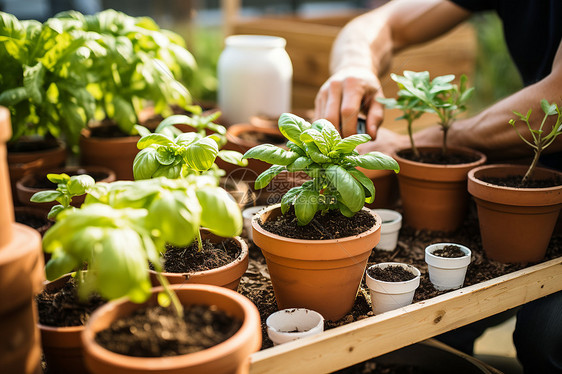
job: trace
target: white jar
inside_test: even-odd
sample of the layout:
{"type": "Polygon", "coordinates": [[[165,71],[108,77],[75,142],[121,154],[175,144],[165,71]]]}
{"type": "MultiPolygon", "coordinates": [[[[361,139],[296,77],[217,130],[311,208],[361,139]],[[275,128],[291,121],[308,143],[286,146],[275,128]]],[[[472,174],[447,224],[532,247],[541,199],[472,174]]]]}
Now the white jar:
{"type": "Polygon", "coordinates": [[[290,59],[285,50],[286,40],[280,37],[257,35],[236,35],[225,38],[225,48],[221,54],[218,63],[218,105],[222,113],[222,118],[227,124],[242,123],[248,123],[251,115],[264,115],[270,117],[276,117],[291,110],[291,89],[293,68],[290,59]]]}

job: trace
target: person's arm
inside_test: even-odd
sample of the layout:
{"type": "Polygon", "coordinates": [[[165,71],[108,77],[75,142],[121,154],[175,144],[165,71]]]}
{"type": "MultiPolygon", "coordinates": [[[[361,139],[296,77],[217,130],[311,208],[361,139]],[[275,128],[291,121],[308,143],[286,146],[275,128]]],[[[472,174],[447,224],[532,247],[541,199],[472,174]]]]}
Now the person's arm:
{"type": "Polygon", "coordinates": [[[446,0],[394,0],[372,11],[359,16],[346,25],[339,34],[332,48],[330,68],[332,75],[324,84],[318,92],[315,103],[315,118],[327,118],[339,129],[344,137],[356,133],[356,121],[361,108],[367,116],[367,133],[375,139],[377,130],[383,118],[383,106],[376,101],[375,97],[383,97],[379,77],[387,71],[393,54],[408,46],[427,41],[446,32],[467,18],[471,14],[462,8],[446,0]]]}
{"type": "MultiPolygon", "coordinates": [[[[544,99],[562,106],[562,94],[560,88],[562,84],[562,42],[558,48],[554,59],[551,73],[539,82],[526,87],[491,106],[473,117],[456,121],[448,132],[447,144],[454,146],[463,146],[479,150],[487,154],[490,159],[496,160],[516,158],[532,155],[532,149],[523,142],[509,123],[509,119],[518,119],[513,110],[524,114],[532,108],[531,123],[535,129],[538,129],[545,114],[540,107],[540,101],[544,99]]],[[[435,126],[420,131],[414,134],[416,145],[440,145],[442,141],[442,133],[439,127],[435,126]]],[[[559,136],[551,146],[545,150],[545,153],[562,152],[562,136],[559,136]]],[[[518,121],[517,124],[519,131],[530,141],[531,136],[524,122],[518,121]]],[[[556,117],[554,115],[544,128],[549,130],[556,117]]]]}

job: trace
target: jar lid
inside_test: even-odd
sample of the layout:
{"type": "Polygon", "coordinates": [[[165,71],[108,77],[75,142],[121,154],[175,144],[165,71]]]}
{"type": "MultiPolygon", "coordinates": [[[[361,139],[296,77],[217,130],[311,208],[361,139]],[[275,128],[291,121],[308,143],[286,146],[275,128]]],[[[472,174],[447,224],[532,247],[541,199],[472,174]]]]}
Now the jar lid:
{"type": "Polygon", "coordinates": [[[286,40],[282,37],[263,35],[233,35],[225,38],[225,45],[230,46],[248,48],[284,48],[286,44],[286,40]]]}

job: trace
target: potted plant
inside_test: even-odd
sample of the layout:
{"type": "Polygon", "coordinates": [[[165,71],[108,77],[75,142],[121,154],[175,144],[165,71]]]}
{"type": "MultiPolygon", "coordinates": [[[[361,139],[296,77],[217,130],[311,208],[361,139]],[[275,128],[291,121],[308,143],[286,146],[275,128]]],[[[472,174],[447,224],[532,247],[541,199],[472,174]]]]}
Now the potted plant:
{"type": "Polygon", "coordinates": [[[138,115],[146,105],[153,105],[155,113],[172,113],[171,105],[187,106],[191,101],[189,92],[182,82],[188,81],[196,68],[194,58],[186,48],[183,39],[178,35],[170,31],[160,29],[154,21],[147,17],[133,17],[111,9],[92,15],[83,15],[75,10],[58,14],[55,18],[67,32],[78,37],[88,37],[87,45],[93,52],[88,64],[86,79],[89,92],[95,101],[95,121],[89,122],[89,129],[83,131],[80,140],[82,164],[103,166],[111,168],[116,172],[118,179],[132,179],[131,168],[132,161],[137,152],[135,145],[138,139],[134,126],[138,121],[138,115]]]}
{"type": "Polygon", "coordinates": [[[371,265],[366,271],[366,283],[370,291],[371,304],[374,315],[379,314],[411,304],[414,296],[415,290],[419,287],[421,274],[419,270],[413,266],[408,264],[387,262],[371,265]]]}
{"type": "MultiPolygon", "coordinates": [[[[195,370],[206,363],[223,365],[221,370],[236,370],[249,366],[248,355],[260,347],[259,314],[251,302],[233,291],[206,285],[182,285],[181,289],[173,289],[162,274],[162,255],[166,250],[166,242],[185,247],[194,239],[201,224],[213,232],[227,236],[237,235],[241,230],[241,219],[238,207],[216,183],[213,178],[206,176],[193,176],[174,180],[162,177],[148,180],[99,183],[91,187],[82,208],[63,210],[57,218],[57,223],[46,233],[43,243],[44,250],[54,254],[46,267],[47,279],[54,279],[61,275],[77,269],[88,269],[78,272],[79,296],[95,290],[103,297],[110,300],[126,296],[128,298],[106,304],[91,317],[82,336],[87,367],[95,374],[109,370],[143,370],[158,367],[161,372],[169,370],[195,370]],[[95,336],[110,326],[113,319],[130,315],[135,310],[157,308],[158,303],[164,306],[171,305],[173,311],[161,313],[171,314],[172,331],[191,324],[181,322],[183,316],[188,320],[201,309],[193,304],[200,304],[204,310],[215,304],[227,326],[239,326],[229,329],[230,335],[224,342],[198,352],[163,358],[131,357],[110,351],[96,343],[95,336]],[[148,260],[158,272],[157,277],[163,287],[152,290],[148,272],[148,260]],[[235,356],[223,357],[223,353],[235,356]]],[[[175,332],[166,330],[171,336],[175,332]]]]}
{"type": "Polygon", "coordinates": [[[467,269],[471,261],[471,252],[469,248],[458,244],[450,243],[436,243],[426,247],[425,252],[425,261],[428,266],[429,277],[435,289],[441,291],[457,289],[463,285],[467,269]]]}
{"type": "Polygon", "coordinates": [[[24,175],[35,170],[63,166],[66,160],[66,143],[71,147],[76,147],[79,133],[93,115],[95,107],[94,98],[87,92],[84,77],[88,68],[85,62],[89,57],[89,51],[85,46],[86,40],[84,36],[77,37],[62,29],[58,21],[50,19],[42,24],[34,20],[20,21],[12,15],[0,11],[0,33],[4,37],[0,52],[0,57],[3,63],[3,72],[0,84],[0,104],[8,108],[12,118],[12,135],[8,144],[10,172],[13,193],[15,194],[15,183],[24,175]]]}
{"type": "Polygon", "coordinates": [[[534,150],[534,157],[529,167],[521,165],[499,164],[482,166],[470,171],[468,175],[468,190],[476,202],[478,211],[478,217],[483,248],[490,259],[502,262],[515,263],[535,262],[543,258],[554,229],[562,203],[562,172],[538,167],[538,161],[541,154],[555,139],[562,131],[562,121],[559,106],[544,99],[540,103],[544,116],[537,130],[531,126],[531,109],[524,115],[514,111],[519,120],[512,119],[510,123],[524,142],[534,150]],[[530,140],[524,137],[516,125],[521,121],[530,131],[530,140]],[[549,123],[553,118],[557,120],[549,123]],[[549,131],[547,126],[552,126],[549,131]]]}
{"type": "Polygon", "coordinates": [[[357,170],[358,166],[369,169],[389,169],[398,172],[398,164],[390,157],[378,152],[360,155],[354,150],[356,146],[371,140],[367,134],[355,135],[342,139],[333,125],[325,120],[319,120],[311,124],[297,116],[286,113],[279,118],[279,130],[286,137],[288,150],[269,144],[260,145],[249,150],[243,157],[258,159],[273,165],[256,179],[255,188],[260,189],[268,185],[276,175],[286,170],[304,172],[313,179],[299,186],[291,188],[283,197],[280,204],[273,205],[263,210],[252,219],[253,241],[262,251],[266,259],[279,309],[303,307],[317,311],[330,320],[336,320],[344,316],[352,307],[370,252],[380,239],[381,218],[363,206],[374,199],[375,189],[372,181],[357,170]]]}
{"type": "Polygon", "coordinates": [[[43,266],[43,258],[41,254],[41,237],[37,231],[29,227],[13,222],[13,212],[8,175],[8,165],[6,159],[6,142],[11,138],[10,111],[6,108],[0,107],[0,207],[0,273],[0,332],[0,339],[2,346],[0,350],[0,366],[2,370],[11,373],[22,373],[29,374],[39,372],[41,367],[41,357],[39,335],[36,326],[36,318],[32,301],[34,295],[41,290],[44,277],[43,266]]]}
{"type": "Polygon", "coordinates": [[[414,228],[448,232],[456,230],[466,218],[469,196],[466,190],[467,171],[486,162],[485,154],[465,148],[455,148],[447,146],[447,133],[457,116],[466,110],[466,104],[474,89],[468,88],[466,75],[460,78],[460,85],[452,84],[455,75],[438,76],[431,80],[428,71],[418,72],[404,71],[404,77],[391,73],[391,77],[400,87],[397,99],[383,99],[379,100],[390,108],[399,108],[405,113],[399,118],[407,120],[411,144],[411,148],[398,150],[392,155],[400,165],[401,172],[398,176],[401,197],[406,222],[414,228]],[[424,112],[432,113],[438,116],[443,133],[443,143],[441,147],[416,147],[413,141],[412,130],[412,123],[424,112]]]}

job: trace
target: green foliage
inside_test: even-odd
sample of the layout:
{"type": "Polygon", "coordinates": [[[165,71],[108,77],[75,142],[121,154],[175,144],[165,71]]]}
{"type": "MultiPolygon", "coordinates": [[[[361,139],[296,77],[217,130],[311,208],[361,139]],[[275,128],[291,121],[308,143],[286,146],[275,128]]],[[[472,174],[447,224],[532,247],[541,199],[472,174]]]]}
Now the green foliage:
{"type": "Polygon", "coordinates": [[[244,154],[244,158],[253,158],[272,164],[270,168],[261,174],[255,181],[255,188],[260,189],[266,186],[280,173],[286,170],[304,172],[312,178],[301,186],[293,187],[281,199],[281,209],[283,214],[289,210],[290,206],[294,206],[299,225],[307,225],[318,211],[325,212],[331,209],[338,209],[346,216],[351,217],[367,203],[373,202],[375,195],[375,189],[371,180],[355,168],[359,166],[368,169],[391,170],[400,171],[396,160],[379,152],[371,152],[361,156],[354,150],[357,146],[370,140],[370,135],[358,134],[342,139],[336,129],[329,121],[322,119],[311,124],[299,117],[285,112],[279,119],[279,130],[288,139],[287,150],[268,144],[259,145],[249,150],[244,154]]]}
{"type": "MultiPolygon", "coordinates": [[[[238,236],[242,229],[242,217],[238,206],[222,188],[218,187],[215,178],[203,176],[191,176],[187,178],[173,180],[162,178],[138,181],[122,181],[110,183],[98,183],[88,189],[88,194],[81,208],[61,211],[56,223],[45,235],[43,241],[44,251],[53,254],[46,267],[47,278],[51,280],[71,271],[87,268],[80,293],[87,294],[95,290],[109,300],[128,295],[133,302],[144,302],[150,293],[150,281],[148,275],[148,260],[159,273],[162,269],[162,255],[166,250],[166,242],[178,246],[188,246],[197,235],[200,225],[204,225],[213,233],[223,236],[238,236]]],[[[160,281],[167,285],[165,278],[161,276],[160,281]]],[[[173,301],[175,296],[169,295],[173,301]]],[[[173,304],[178,308],[177,301],[173,304]]]]}
{"type": "Polygon", "coordinates": [[[51,202],[56,201],[60,203],[53,206],[48,215],[49,219],[55,220],[60,213],[65,210],[74,208],[70,205],[73,197],[84,195],[95,184],[95,180],[90,175],[76,175],[71,177],[64,173],[61,174],[47,174],[48,180],[58,185],[57,186],[56,190],[46,190],[37,192],[31,197],[30,201],[38,203],[51,202]]]}
{"type": "Polygon", "coordinates": [[[146,179],[163,176],[173,179],[206,172],[219,176],[222,172],[215,163],[217,157],[227,162],[243,166],[247,166],[247,161],[242,159],[242,155],[236,151],[221,150],[220,148],[226,144],[226,128],[213,122],[220,116],[220,111],[206,116],[202,116],[200,107],[195,107],[193,116],[181,115],[174,115],[166,118],[159,124],[154,133],[145,128],[137,126],[137,130],[142,136],[136,145],[140,151],[135,158],[133,165],[133,172],[136,180],[146,179]],[[195,132],[183,133],[173,126],[180,124],[186,124],[194,128],[195,132]],[[207,131],[212,133],[206,136],[207,131]]]}
{"type": "Polygon", "coordinates": [[[550,104],[546,99],[542,99],[540,103],[544,116],[538,129],[534,129],[530,123],[531,109],[529,109],[526,115],[520,113],[515,111],[513,113],[519,117],[519,120],[525,123],[531,135],[532,142],[526,139],[520,132],[516,126],[517,120],[512,119],[508,122],[516,131],[519,137],[534,150],[534,157],[529,168],[523,178],[521,183],[524,185],[531,179],[541,154],[543,150],[550,146],[559,135],[562,134],[562,121],[560,109],[556,103],[550,104]],[[547,119],[552,116],[556,116],[556,120],[549,132],[543,129],[547,119]]]}

